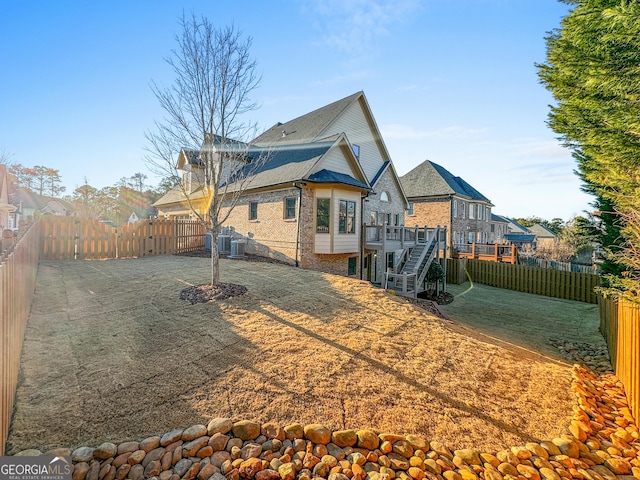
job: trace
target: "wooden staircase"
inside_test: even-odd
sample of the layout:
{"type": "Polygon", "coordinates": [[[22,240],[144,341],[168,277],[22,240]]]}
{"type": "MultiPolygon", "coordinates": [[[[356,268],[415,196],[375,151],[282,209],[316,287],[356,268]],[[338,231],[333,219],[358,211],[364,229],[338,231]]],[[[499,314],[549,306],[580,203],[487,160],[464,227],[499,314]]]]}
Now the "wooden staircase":
{"type": "Polygon", "coordinates": [[[415,246],[404,250],[403,256],[409,256],[398,272],[388,271],[386,277],[385,288],[391,290],[400,295],[417,297],[417,294],[424,291],[424,283],[430,266],[439,253],[440,231],[440,226],[432,230],[429,236],[422,242],[417,243],[415,246]]]}

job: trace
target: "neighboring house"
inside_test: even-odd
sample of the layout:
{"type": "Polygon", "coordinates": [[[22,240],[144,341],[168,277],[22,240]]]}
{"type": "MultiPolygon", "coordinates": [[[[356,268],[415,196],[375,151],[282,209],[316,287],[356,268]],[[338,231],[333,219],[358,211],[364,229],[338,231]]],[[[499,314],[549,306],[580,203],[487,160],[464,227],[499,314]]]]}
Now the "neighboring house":
{"type": "Polygon", "coordinates": [[[509,233],[508,227],[509,225],[509,220],[505,217],[491,213],[489,243],[495,244],[508,243],[505,237],[505,235],[509,233]]]}
{"type": "Polygon", "coordinates": [[[535,224],[528,228],[530,232],[535,235],[536,239],[536,248],[538,251],[545,250],[550,251],[556,249],[559,243],[559,239],[557,235],[553,232],[543,226],[539,224],[535,224]]]}
{"type": "Polygon", "coordinates": [[[12,195],[11,202],[17,209],[10,215],[9,224],[9,228],[13,230],[17,229],[22,221],[29,223],[41,215],[68,216],[73,213],[73,206],[67,201],[53,197],[43,196],[24,188],[18,188],[12,195]]]}
{"type": "MultiPolygon", "coordinates": [[[[246,157],[237,170],[227,172],[228,181],[224,186],[229,192],[243,191],[224,225],[234,238],[246,240],[246,252],[274,258],[309,269],[362,278],[381,283],[389,262],[396,263],[399,246],[391,243],[382,251],[366,242],[363,236],[363,223],[402,225],[407,201],[363,91],[350,96],[285,123],[277,123],[246,146],[246,157]]],[[[188,219],[192,216],[183,193],[183,187],[189,192],[192,204],[203,212],[208,202],[201,185],[203,167],[197,151],[183,149],[178,158],[178,167],[183,173],[183,185],[174,189],[154,203],[160,216],[188,219]]],[[[218,155],[226,155],[232,150],[212,143],[218,155]]]]}
{"type": "Polygon", "coordinates": [[[12,214],[17,208],[9,203],[8,186],[8,177],[6,167],[4,164],[0,164],[0,238],[1,240],[3,230],[10,229],[10,218],[12,214]]]}
{"type": "Polygon", "coordinates": [[[515,245],[519,250],[525,249],[532,252],[536,247],[536,236],[526,227],[512,219],[504,217],[510,222],[507,224],[508,232],[504,237],[506,241],[515,245]]]}
{"type": "Polygon", "coordinates": [[[139,221],[139,218],[135,211],[133,211],[129,217],[127,221],[127,224],[131,224],[135,223],[139,221]]]}
{"type": "Polygon", "coordinates": [[[442,166],[427,160],[400,178],[401,183],[409,201],[409,206],[405,219],[406,225],[433,226],[439,225],[447,227],[447,243],[454,246],[475,243],[487,244],[490,238],[491,201],[463,179],[452,174],[442,166]]]}

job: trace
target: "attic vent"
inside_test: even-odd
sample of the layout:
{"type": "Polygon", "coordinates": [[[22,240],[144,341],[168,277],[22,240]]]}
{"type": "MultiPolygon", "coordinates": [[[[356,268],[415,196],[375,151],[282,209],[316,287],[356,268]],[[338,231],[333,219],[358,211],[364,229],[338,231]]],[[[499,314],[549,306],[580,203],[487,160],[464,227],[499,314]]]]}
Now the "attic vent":
{"type": "Polygon", "coordinates": [[[282,137],[286,137],[287,135],[287,134],[286,130],[282,130],[282,137]]]}

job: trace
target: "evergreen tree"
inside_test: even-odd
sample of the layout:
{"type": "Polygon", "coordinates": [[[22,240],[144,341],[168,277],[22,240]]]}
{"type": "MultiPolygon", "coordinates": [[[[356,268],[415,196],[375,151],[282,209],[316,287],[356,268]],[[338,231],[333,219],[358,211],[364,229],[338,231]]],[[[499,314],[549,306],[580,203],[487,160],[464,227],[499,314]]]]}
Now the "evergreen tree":
{"type": "Polygon", "coordinates": [[[639,251],[634,234],[638,227],[636,214],[640,209],[640,64],[640,3],[632,0],[565,0],[576,7],[563,19],[561,28],[547,36],[547,64],[538,65],[541,82],[552,92],[557,104],[551,107],[548,124],[572,151],[578,166],[578,174],[584,182],[584,190],[596,196],[595,205],[599,210],[601,242],[610,254],[604,267],[606,271],[619,276],[610,278],[611,285],[627,291],[627,296],[637,299],[638,286],[640,282],[637,266],[639,262],[633,258],[639,251]]]}

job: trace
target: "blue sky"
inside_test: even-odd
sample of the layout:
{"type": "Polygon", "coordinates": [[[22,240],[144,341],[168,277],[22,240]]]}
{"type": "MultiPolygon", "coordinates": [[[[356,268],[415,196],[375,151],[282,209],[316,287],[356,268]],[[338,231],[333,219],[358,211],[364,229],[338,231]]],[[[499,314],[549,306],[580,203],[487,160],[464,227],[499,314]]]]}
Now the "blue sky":
{"type": "Polygon", "coordinates": [[[139,172],[149,175],[149,184],[158,182],[144,161],[146,142],[144,135],[163,114],[150,88],[151,80],[168,86],[173,79],[164,59],[170,54],[182,12],[205,15],[217,26],[233,25],[253,39],[253,53],[263,80],[253,97],[262,107],[251,115],[263,129],[288,120],[363,89],[400,176],[428,158],[468,181],[495,204],[494,212],[510,216],[571,217],[587,209],[590,197],[580,192],[580,181],[574,174],[575,162],[545,123],[552,97],[538,82],[534,62],[545,62],[544,35],[558,26],[569,7],[555,0],[324,0],[291,1],[153,0],[100,2],[3,0],[0,21],[0,152],[12,154],[11,160],[27,166],[45,165],[59,170],[68,194],[86,179],[97,189],[139,172]]]}

